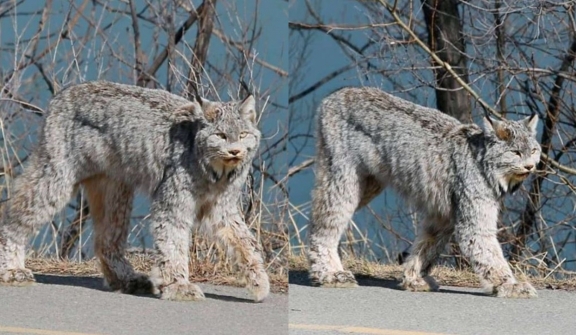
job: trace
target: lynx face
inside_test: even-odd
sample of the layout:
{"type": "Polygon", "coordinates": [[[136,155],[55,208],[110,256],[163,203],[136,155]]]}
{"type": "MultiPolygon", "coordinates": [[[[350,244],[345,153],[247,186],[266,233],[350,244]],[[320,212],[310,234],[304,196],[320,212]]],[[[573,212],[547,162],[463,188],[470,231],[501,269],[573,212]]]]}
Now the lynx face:
{"type": "Polygon", "coordinates": [[[250,96],[243,100],[224,103],[201,100],[201,106],[207,125],[197,133],[196,142],[201,161],[204,163],[206,171],[215,182],[224,177],[232,178],[252,161],[258,148],[261,134],[256,127],[255,99],[250,96]]]}
{"type": "Polygon", "coordinates": [[[494,157],[497,178],[501,188],[505,191],[512,193],[518,189],[523,181],[534,171],[537,164],[540,160],[541,152],[541,148],[536,139],[536,129],[538,121],[538,117],[534,115],[523,120],[517,121],[499,121],[486,119],[486,130],[488,134],[494,136],[494,141],[491,147],[488,149],[494,157]]]}

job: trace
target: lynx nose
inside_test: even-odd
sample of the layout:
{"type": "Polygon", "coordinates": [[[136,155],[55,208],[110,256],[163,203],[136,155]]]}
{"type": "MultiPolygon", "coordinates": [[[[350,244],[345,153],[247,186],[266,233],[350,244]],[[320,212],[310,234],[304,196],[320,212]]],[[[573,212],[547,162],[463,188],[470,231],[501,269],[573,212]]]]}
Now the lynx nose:
{"type": "Polygon", "coordinates": [[[232,149],[228,150],[228,153],[234,156],[237,156],[241,151],[242,150],[235,149],[232,149]]]}
{"type": "Polygon", "coordinates": [[[532,171],[534,169],[534,165],[530,164],[531,165],[525,165],[524,168],[529,171],[532,171]]]}

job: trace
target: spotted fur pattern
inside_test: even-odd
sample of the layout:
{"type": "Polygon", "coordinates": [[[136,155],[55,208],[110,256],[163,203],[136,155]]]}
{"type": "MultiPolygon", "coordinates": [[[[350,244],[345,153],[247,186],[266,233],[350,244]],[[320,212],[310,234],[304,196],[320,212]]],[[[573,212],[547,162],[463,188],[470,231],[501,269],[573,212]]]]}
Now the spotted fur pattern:
{"type": "Polygon", "coordinates": [[[343,268],[337,251],[338,243],[355,210],[366,204],[385,188],[390,187],[422,213],[424,218],[404,267],[403,288],[414,291],[438,290],[438,286],[429,274],[436,260],[454,233],[464,255],[470,259],[474,270],[489,291],[500,297],[536,297],[536,292],[530,284],[516,280],[504,256],[496,235],[500,201],[508,193],[515,192],[533,170],[540,158],[541,149],[535,138],[538,118],[534,116],[518,121],[499,121],[486,118],[484,130],[475,124],[462,124],[457,120],[437,110],[423,107],[390,95],[374,88],[344,88],[323,99],[317,115],[317,136],[316,181],[313,197],[311,228],[309,243],[310,278],[313,284],[332,287],[347,287],[357,285],[354,276],[343,268]]]}
{"type": "Polygon", "coordinates": [[[164,91],[100,81],[72,86],[58,93],[50,103],[44,126],[39,136],[39,143],[22,175],[17,178],[10,199],[6,202],[0,228],[0,284],[23,285],[34,282],[33,274],[25,267],[25,248],[31,234],[63,208],[79,187],[83,187],[87,193],[95,234],[95,249],[106,283],[111,289],[128,293],[158,293],[163,299],[186,300],[201,300],[204,296],[201,290],[189,281],[189,236],[192,225],[196,224],[222,245],[241,268],[248,286],[256,301],[264,300],[269,291],[269,283],[259,245],[245,223],[238,207],[242,188],[259,145],[261,134],[256,127],[255,101],[252,95],[241,101],[213,102],[200,98],[190,101],[164,91]],[[136,273],[124,255],[134,194],[138,190],[150,195],[151,201],[152,227],[158,258],[152,277],[136,273]]]}

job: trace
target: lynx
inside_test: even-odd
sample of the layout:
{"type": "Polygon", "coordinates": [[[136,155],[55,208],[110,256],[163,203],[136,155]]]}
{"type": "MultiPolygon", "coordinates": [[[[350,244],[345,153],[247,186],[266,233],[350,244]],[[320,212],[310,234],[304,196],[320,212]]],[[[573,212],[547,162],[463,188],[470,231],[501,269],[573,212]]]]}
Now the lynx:
{"type": "Polygon", "coordinates": [[[337,250],[339,240],[355,210],[367,204],[386,187],[390,187],[422,213],[424,218],[405,264],[401,288],[412,291],[436,291],[439,287],[429,274],[436,260],[454,232],[463,255],[470,259],[473,269],[488,292],[499,297],[537,297],[537,292],[529,283],[516,280],[504,256],[496,235],[500,201],[506,194],[515,192],[534,169],[540,159],[541,149],[535,138],[538,119],[535,115],[519,121],[501,121],[486,117],[484,130],[475,124],[462,124],[454,118],[434,109],[422,107],[373,88],[344,88],[325,98],[319,107],[317,123],[317,154],[316,183],[313,192],[311,231],[309,238],[310,279],[313,285],[332,287],[346,287],[358,285],[352,273],[343,269],[337,250]]]}
{"type": "Polygon", "coordinates": [[[112,290],[128,293],[152,293],[169,300],[203,300],[204,296],[200,288],[189,281],[189,232],[193,223],[224,246],[227,253],[239,266],[255,301],[261,301],[269,294],[269,280],[263,264],[260,247],[245,223],[238,207],[242,188],[259,145],[261,134],[256,127],[255,99],[250,95],[242,101],[216,102],[197,97],[192,102],[165,91],[100,81],[72,86],[58,93],[50,103],[38,145],[22,175],[16,179],[14,189],[6,205],[0,228],[0,284],[23,285],[35,282],[32,272],[25,268],[25,247],[31,234],[65,206],[78,187],[83,187],[86,192],[94,227],[95,252],[100,262],[106,285],[112,290]],[[125,257],[129,220],[134,194],[138,189],[151,197],[151,224],[158,258],[150,277],[136,272],[125,257]]]}

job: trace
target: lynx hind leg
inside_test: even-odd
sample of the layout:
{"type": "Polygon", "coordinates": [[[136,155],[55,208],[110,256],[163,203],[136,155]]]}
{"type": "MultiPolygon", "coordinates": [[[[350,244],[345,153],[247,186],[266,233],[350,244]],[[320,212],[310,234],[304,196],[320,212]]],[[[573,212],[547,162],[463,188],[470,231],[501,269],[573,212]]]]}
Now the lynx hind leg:
{"type": "Polygon", "coordinates": [[[240,215],[236,214],[222,221],[212,220],[206,220],[202,227],[205,233],[214,237],[226,251],[228,257],[232,258],[235,264],[239,266],[248,289],[253,296],[256,302],[261,302],[268,296],[270,289],[269,278],[265,268],[261,249],[257,241],[240,215]]]}
{"type": "Polygon", "coordinates": [[[47,222],[66,205],[75,189],[75,182],[73,174],[63,161],[57,167],[50,162],[41,162],[38,157],[32,157],[31,163],[17,179],[10,198],[5,204],[4,212],[0,222],[0,285],[24,286],[34,282],[34,277],[31,271],[25,268],[25,256],[27,243],[34,231],[47,222]]]}
{"type": "Polygon", "coordinates": [[[439,286],[433,278],[429,275],[439,256],[449,241],[454,229],[449,226],[449,220],[443,220],[436,218],[429,218],[425,221],[424,225],[418,234],[412,246],[410,254],[406,261],[403,265],[404,269],[403,279],[400,285],[403,289],[411,291],[439,291],[439,286]]]}
{"type": "MultiPolygon", "coordinates": [[[[344,270],[338,252],[338,245],[341,237],[360,202],[362,197],[366,203],[372,198],[367,194],[362,194],[365,181],[361,179],[354,167],[345,165],[336,166],[332,164],[329,168],[320,161],[316,174],[316,184],[313,191],[312,204],[312,219],[310,223],[310,228],[308,258],[310,263],[310,279],[313,286],[344,288],[358,286],[353,274],[349,271],[344,270]]],[[[373,189],[368,189],[372,193],[373,189]]]]}
{"type": "Polygon", "coordinates": [[[154,292],[152,283],[146,275],[136,273],[125,256],[134,192],[132,188],[120,182],[104,177],[97,177],[83,182],[83,186],[86,191],[95,234],[95,252],[99,260],[105,283],[111,290],[132,294],[146,294],[154,292]]]}

